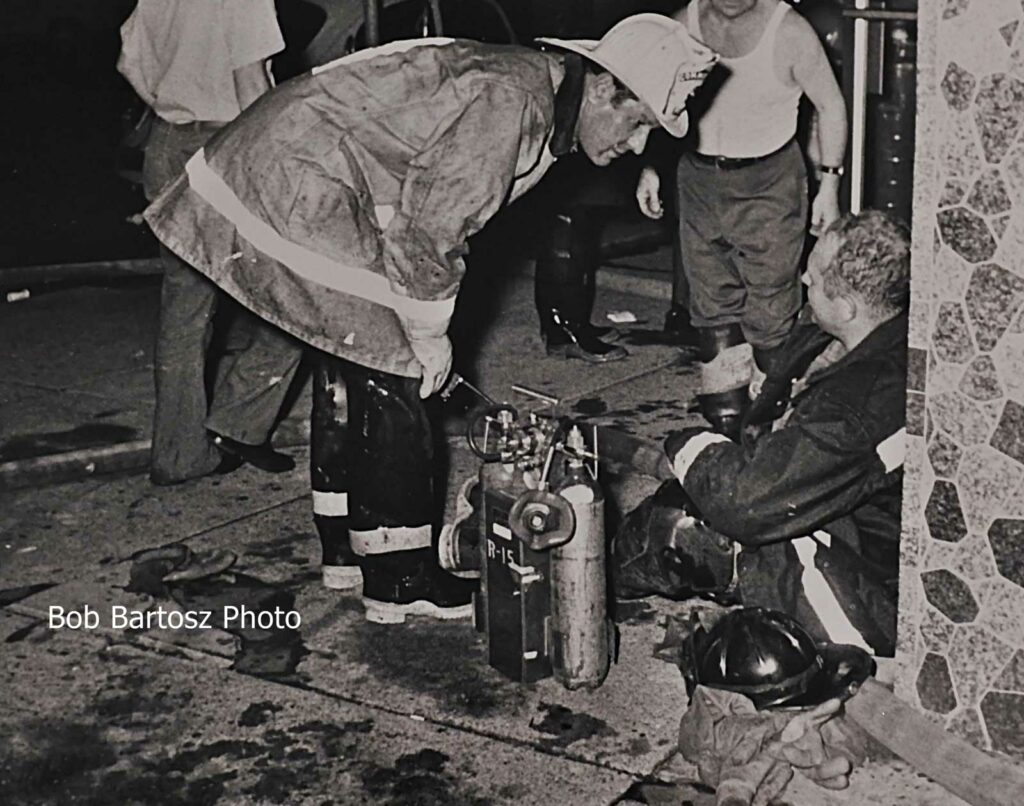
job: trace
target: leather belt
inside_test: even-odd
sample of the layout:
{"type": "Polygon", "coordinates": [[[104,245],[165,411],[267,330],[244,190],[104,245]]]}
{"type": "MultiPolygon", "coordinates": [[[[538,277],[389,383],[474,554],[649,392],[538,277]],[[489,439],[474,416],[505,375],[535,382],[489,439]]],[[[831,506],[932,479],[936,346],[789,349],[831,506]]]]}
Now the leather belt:
{"type": "Polygon", "coordinates": [[[692,157],[697,161],[704,164],[711,165],[723,170],[732,170],[749,166],[766,160],[777,155],[788,147],[788,141],[785,145],[774,151],[761,156],[751,157],[742,157],[738,158],[716,155],[710,155],[697,152],[692,152],[692,157]]]}

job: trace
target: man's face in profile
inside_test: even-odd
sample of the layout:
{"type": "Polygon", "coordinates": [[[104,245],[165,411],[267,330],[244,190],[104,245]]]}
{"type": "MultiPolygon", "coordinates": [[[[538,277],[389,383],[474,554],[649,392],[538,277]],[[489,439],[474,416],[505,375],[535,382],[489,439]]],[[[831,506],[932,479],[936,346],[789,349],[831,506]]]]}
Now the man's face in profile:
{"type": "Polygon", "coordinates": [[[590,84],[580,116],[579,141],[580,147],[592,162],[600,166],[605,166],[629,151],[639,155],[643,151],[651,131],[660,126],[657,117],[647,104],[635,98],[616,97],[614,83],[610,75],[606,73],[590,84]]]}
{"type": "Polygon", "coordinates": [[[827,234],[818,240],[808,259],[807,268],[801,279],[808,289],[808,303],[811,308],[815,322],[826,332],[834,335],[837,317],[840,312],[839,298],[829,298],[824,289],[824,271],[834,259],[839,248],[839,237],[834,234],[827,234]]]}

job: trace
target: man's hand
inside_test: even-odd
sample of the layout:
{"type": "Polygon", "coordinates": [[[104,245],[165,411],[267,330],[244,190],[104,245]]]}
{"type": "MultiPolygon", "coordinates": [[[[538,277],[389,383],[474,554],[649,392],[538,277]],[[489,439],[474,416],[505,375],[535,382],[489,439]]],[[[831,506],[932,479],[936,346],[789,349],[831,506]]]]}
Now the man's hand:
{"type": "Polygon", "coordinates": [[[661,218],[665,212],[660,196],[660,178],[656,170],[649,166],[645,166],[641,172],[636,191],[636,197],[640,210],[646,217],[656,220],[661,218]]]}
{"type": "Polygon", "coordinates": [[[822,184],[812,203],[810,227],[810,233],[818,238],[840,215],[838,196],[838,178],[829,176],[822,179],[822,184]],[[834,183],[837,187],[830,187],[834,183]]]}
{"type": "MultiPolygon", "coordinates": [[[[398,312],[398,317],[410,348],[421,367],[421,386],[419,392],[420,398],[425,399],[437,392],[443,387],[451,371],[452,365],[452,346],[447,334],[449,319],[415,318],[398,312]]],[[[404,296],[408,296],[404,289],[393,283],[393,288],[404,296]]]]}
{"type": "Polygon", "coordinates": [[[426,399],[442,388],[452,369],[452,345],[447,335],[409,340],[409,344],[416,358],[420,362],[422,369],[422,380],[419,394],[422,399],[426,399]]]}

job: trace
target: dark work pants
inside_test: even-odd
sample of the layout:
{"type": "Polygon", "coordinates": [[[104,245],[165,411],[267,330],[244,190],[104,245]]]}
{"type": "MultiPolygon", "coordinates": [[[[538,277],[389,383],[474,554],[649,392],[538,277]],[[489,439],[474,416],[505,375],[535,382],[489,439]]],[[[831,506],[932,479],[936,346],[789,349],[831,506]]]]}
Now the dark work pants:
{"type": "Polygon", "coordinates": [[[687,152],[679,160],[677,175],[680,254],[690,288],[690,308],[693,325],[702,328],[739,323],[748,342],[758,348],[771,348],[781,343],[791,328],[802,302],[799,271],[807,230],[808,199],[806,170],[799,146],[794,140],[779,152],[757,163],[736,169],[724,169],[700,161],[687,152]]]}

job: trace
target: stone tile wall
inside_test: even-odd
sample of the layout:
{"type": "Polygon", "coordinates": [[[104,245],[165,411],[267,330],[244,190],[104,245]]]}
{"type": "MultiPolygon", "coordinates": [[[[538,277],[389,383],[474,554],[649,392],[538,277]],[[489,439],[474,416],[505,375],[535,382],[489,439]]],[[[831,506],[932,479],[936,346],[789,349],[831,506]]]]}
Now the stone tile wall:
{"type": "Polygon", "coordinates": [[[1024,759],[1024,134],[1024,0],[920,0],[918,28],[918,106],[913,227],[914,240],[908,414],[909,446],[905,485],[898,692],[948,728],[980,745],[1024,759]]]}

